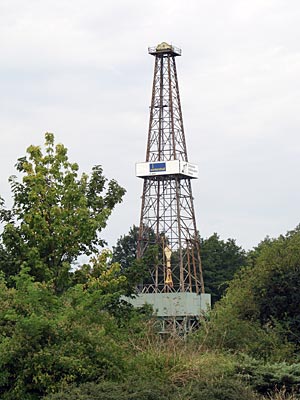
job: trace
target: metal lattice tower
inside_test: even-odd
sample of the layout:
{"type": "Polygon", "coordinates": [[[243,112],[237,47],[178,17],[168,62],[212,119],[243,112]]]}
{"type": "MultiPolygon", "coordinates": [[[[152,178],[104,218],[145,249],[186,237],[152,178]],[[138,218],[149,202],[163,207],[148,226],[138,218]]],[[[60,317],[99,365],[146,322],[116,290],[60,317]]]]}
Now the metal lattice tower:
{"type": "Polygon", "coordinates": [[[149,278],[140,287],[140,293],[157,293],[186,292],[198,294],[204,293],[204,287],[200,255],[199,237],[197,233],[191,185],[191,180],[198,177],[198,169],[196,165],[189,163],[187,154],[176,67],[175,58],[181,55],[181,50],[164,42],[154,48],[149,48],[148,52],[155,57],[154,75],[146,156],[146,162],[136,164],[136,175],[144,179],[137,254],[139,258],[145,255],[147,249],[152,245],[157,245],[158,250],[153,265],[149,265],[149,278]]]}

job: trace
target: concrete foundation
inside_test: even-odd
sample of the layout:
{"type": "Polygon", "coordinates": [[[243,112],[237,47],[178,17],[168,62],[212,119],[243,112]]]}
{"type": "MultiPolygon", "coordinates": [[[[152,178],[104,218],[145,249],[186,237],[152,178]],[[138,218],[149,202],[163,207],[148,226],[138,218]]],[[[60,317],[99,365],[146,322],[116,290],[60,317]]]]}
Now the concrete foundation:
{"type": "Polygon", "coordinates": [[[172,292],[173,293],[142,293],[133,299],[127,298],[125,299],[135,307],[140,307],[146,304],[152,305],[155,316],[164,318],[173,317],[177,318],[180,317],[195,317],[203,315],[209,311],[211,307],[211,298],[210,294],[199,294],[188,292],[180,292],[176,293],[172,292]]]}

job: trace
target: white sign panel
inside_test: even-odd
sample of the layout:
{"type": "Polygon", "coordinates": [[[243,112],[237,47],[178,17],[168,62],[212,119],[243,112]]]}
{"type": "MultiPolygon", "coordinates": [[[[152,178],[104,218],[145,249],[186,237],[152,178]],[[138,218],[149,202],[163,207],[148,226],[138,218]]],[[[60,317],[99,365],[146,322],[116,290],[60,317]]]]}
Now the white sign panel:
{"type": "Polygon", "coordinates": [[[173,160],[169,161],[160,161],[152,162],[136,163],[136,176],[139,177],[159,176],[166,175],[180,175],[183,177],[198,178],[198,165],[194,164],[185,161],[177,160],[173,160]]]}

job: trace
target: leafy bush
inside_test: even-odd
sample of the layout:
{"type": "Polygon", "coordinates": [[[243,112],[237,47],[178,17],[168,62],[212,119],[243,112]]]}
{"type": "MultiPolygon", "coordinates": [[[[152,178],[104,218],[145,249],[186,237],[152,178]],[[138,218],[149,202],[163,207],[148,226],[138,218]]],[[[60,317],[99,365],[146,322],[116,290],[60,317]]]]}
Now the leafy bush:
{"type": "Polygon", "coordinates": [[[88,383],[78,386],[80,387],[71,386],[55,394],[48,395],[44,400],[171,400],[175,399],[182,400],[258,400],[258,396],[253,391],[238,380],[230,379],[223,379],[213,382],[195,382],[187,387],[177,387],[166,382],[158,384],[155,380],[151,382],[140,381],[127,383],[118,383],[110,381],[105,381],[98,384],[92,383],[88,383]]]}
{"type": "Polygon", "coordinates": [[[181,399],[198,400],[255,400],[259,398],[251,389],[247,387],[241,382],[239,380],[226,378],[213,382],[205,382],[193,383],[191,387],[183,391],[184,397],[181,399]]]}
{"type": "Polygon", "coordinates": [[[269,327],[262,327],[258,321],[254,321],[243,319],[238,316],[234,306],[222,300],[222,303],[217,304],[212,312],[208,321],[202,321],[201,328],[193,334],[191,340],[203,347],[211,350],[239,352],[248,354],[255,358],[260,358],[267,359],[271,361],[278,361],[286,359],[292,356],[295,350],[294,345],[283,339],[277,329],[269,327]]]}
{"type": "Polygon", "coordinates": [[[223,380],[212,383],[199,382],[187,387],[176,387],[166,384],[158,384],[156,381],[148,382],[139,381],[135,383],[131,382],[131,386],[127,383],[118,383],[110,381],[105,381],[98,384],[92,383],[88,383],[78,386],[80,387],[71,386],[55,394],[48,395],[44,400],[170,400],[175,398],[179,400],[181,399],[196,400],[257,400],[258,398],[252,390],[246,387],[239,381],[231,379],[232,380],[223,380]]]}
{"type": "MultiPolygon", "coordinates": [[[[24,268],[16,279],[16,288],[7,288],[4,281],[0,282],[0,396],[1,400],[23,400],[36,399],[65,385],[73,382],[78,384],[99,379],[99,377],[111,379],[119,378],[124,372],[125,361],[124,347],[122,343],[114,332],[118,332],[118,326],[116,320],[107,310],[109,304],[118,296],[122,286],[122,280],[118,276],[118,271],[108,269],[101,266],[106,270],[97,277],[91,277],[86,286],[78,285],[66,292],[62,296],[58,296],[49,285],[33,281],[24,268]]],[[[130,327],[130,316],[127,312],[127,322],[130,327]]],[[[104,254],[102,262],[107,261],[104,254]]]]}
{"type": "Polygon", "coordinates": [[[87,383],[77,387],[71,386],[55,394],[51,394],[44,398],[46,400],[159,400],[168,400],[173,398],[174,391],[169,388],[155,382],[156,381],[148,382],[142,382],[138,380],[134,382],[120,383],[109,381],[104,381],[100,383],[87,383]]]}
{"type": "Polygon", "coordinates": [[[266,394],[272,392],[276,389],[277,390],[284,389],[287,393],[300,392],[300,364],[289,364],[285,362],[275,363],[264,363],[260,360],[256,360],[244,355],[237,367],[237,372],[239,376],[249,384],[258,392],[262,394],[266,394]]]}

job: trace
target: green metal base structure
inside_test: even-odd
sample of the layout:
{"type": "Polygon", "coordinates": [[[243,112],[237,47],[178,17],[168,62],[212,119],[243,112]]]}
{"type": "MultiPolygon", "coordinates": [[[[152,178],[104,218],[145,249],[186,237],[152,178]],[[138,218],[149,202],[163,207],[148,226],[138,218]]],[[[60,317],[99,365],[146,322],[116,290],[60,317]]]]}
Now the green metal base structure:
{"type": "Polygon", "coordinates": [[[177,334],[184,336],[195,329],[197,329],[202,318],[207,314],[211,307],[211,295],[206,293],[200,294],[185,292],[172,292],[170,293],[142,293],[137,295],[136,298],[126,298],[127,301],[137,308],[139,308],[146,304],[147,304],[153,307],[153,312],[157,319],[157,323],[158,329],[161,334],[177,334]]]}

